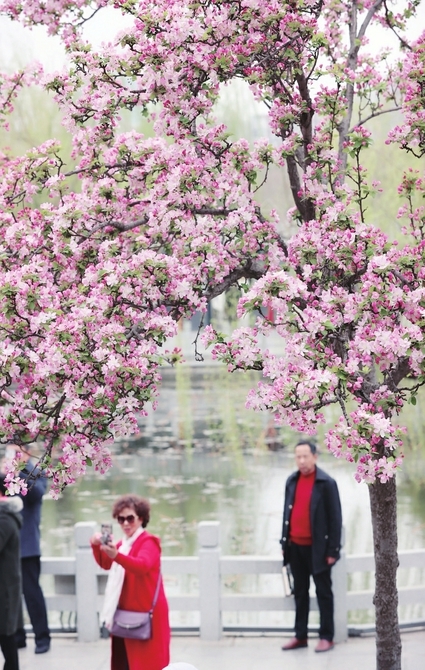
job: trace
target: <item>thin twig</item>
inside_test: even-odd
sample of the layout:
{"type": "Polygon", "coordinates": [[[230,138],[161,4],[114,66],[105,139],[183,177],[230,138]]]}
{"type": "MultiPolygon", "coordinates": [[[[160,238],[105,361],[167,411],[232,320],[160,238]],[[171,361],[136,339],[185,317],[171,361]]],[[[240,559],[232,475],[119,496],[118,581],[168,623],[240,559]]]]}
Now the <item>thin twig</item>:
{"type": "Polygon", "coordinates": [[[204,318],[205,314],[203,312],[201,318],[201,319],[198,327],[195,339],[192,344],[196,345],[195,346],[195,361],[199,362],[203,362],[205,360],[204,359],[203,355],[199,352],[198,347],[198,340],[202,329],[204,324],[204,318]]]}

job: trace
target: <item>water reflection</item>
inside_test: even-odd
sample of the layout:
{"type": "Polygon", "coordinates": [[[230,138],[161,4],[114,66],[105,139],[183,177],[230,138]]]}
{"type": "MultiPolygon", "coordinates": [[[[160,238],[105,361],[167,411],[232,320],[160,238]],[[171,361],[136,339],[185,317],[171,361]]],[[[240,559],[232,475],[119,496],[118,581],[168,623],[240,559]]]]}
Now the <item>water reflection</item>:
{"type": "MultiPolygon", "coordinates": [[[[196,552],[196,524],[202,520],[215,519],[221,521],[223,553],[232,554],[258,553],[272,555],[279,550],[284,481],[294,468],[292,455],[287,452],[252,451],[236,458],[218,453],[156,453],[151,449],[138,454],[116,456],[112,470],[105,476],[92,475],[66,490],[60,500],[55,502],[46,497],[43,508],[43,553],[50,555],[68,555],[73,549],[72,526],[78,521],[94,520],[100,522],[109,519],[113,500],[119,495],[131,491],[149,498],[153,507],[150,529],[162,537],[164,552],[169,555],[188,555],[196,552]]],[[[370,552],[372,548],[372,539],[367,485],[355,483],[352,465],[322,455],[320,464],[339,482],[346,533],[346,550],[348,554],[370,552]]],[[[425,515],[423,501],[425,496],[422,489],[414,490],[401,484],[399,488],[399,549],[419,548],[425,546],[425,515]]],[[[116,526],[114,530],[117,535],[120,529],[116,526]]]]}

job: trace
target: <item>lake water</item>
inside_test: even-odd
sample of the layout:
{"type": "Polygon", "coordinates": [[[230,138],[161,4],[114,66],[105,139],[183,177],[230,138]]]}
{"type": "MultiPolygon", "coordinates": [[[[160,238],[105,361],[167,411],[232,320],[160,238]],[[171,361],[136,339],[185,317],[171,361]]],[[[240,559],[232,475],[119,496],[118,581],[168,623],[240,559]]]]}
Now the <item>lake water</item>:
{"type": "MultiPolygon", "coordinates": [[[[231,376],[217,368],[183,369],[166,373],[158,410],[140,422],[140,435],[133,441],[114,445],[114,466],[104,477],[92,472],[77,484],[66,489],[60,500],[53,501],[46,497],[43,507],[42,528],[43,554],[65,556],[74,553],[73,526],[77,521],[109,521],[112,502],[123,493],[134,492],[148,498],[152,506],[150,531],[160,536],[164,555],[194,555],[197,550],[197,523],[204,520],[218,520],[221,525],[222,554],[259,554],[279,557],[284,486],[286,478],[294,469],[293,448],[297,435],[285,429],[275,430],[268,417],[244,410],[245,393],[255,382],[255,377],[231,376]]],[[[345,533],[345,549],[348,555],[372,552],[372,536],[367,485],[355,482],[353,465],[324,454],[320,456],[320,465],[337,480],[341,496],[345,533]]],[[[415,474],[406,481],[398,477],[399,549],[425,548],[425,515],[422,459],[410,469],[415,474]]],[[[267,593],[282,592],[281,580],[275,575],[228,578],[224,587],[232,591],[247,592],[258,589],[267,593]]],[[[229,624],[244,622],[248,625],[284,625],[284,613],[234,615],[229,624]]],[[[166,584],[169,594],[196,590],[196,579],[173,579],[166,584]]],[[[419,583],[425,578],[421,571],[400,571],[400,585],[419,583]]],[[[352,575],[351,586],[358,589],[371,588],[373,575],[352,575]]],[[[403,618],[424,618],[423,608],[405,608],[403,618]]],[[[369,621],[373,613],[352,613],[351,621],[369,621]]],[[[179,615],[178,624],[194,625],[194,614],[179,615]]],[[[115,538],[120,538],[120,529],[114,525],[115,538]]]]}
{"type": "MultiPolygon", "coordinates": [[[[287,477],[295,468],[291,451],[271,452],[256,450],[237,455],[233,454],[180,452],[173,449],[161,454],[146,448],[140,453],[115,455],[113,469],[105,476],[92,475],[66,490],[59,502],[45,498],[43,509],[43,553],[51,555],[69,555],[74,550],[72,528],[76,521],[109,521],[112,503],[118,495],[131,491],[148,498],[152,506],[150,530],[161,537],[164,553],[168,555],[190,555],[196,552],[197,522],[204,520],[218,520],[221,524],[221,541],[223,554],[279,554],[284,484],[287,477]]],[[[345,547],[348,554],[372,552],[372,537],[367,486],[356,482],[353,477],[354,467],[324,454],[318,463],[338,481],[341,498],[345,530],[345,547]]],[[[410,488],[400,484],[398,491],[399,523],[399,549],[411,549],[425,546],[425,526],[422,511],[410,488]]],[[[119,537],[119,527],[115,526],[115,534],[119,537]]]]}

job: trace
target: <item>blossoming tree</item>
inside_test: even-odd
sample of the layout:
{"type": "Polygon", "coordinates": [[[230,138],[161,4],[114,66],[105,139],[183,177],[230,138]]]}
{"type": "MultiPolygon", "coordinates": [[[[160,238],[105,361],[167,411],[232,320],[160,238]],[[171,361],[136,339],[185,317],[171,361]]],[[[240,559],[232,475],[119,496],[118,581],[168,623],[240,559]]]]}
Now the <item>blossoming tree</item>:
{"type": "MultiPolygon", "coordinates": [[[[54,138],[20,156],[0,152],[0,299],[1,311],[0,440],[25,446],[35,441],[45,446],[40,464],[52,478],[54,494],[92,466],[103,472],[110,464],[108,442],[137,429],[135,415],[156,397],[162,361],[178,362],[179,352],[165,349],[179,319],[206,308],[208,301],[237,283],[246,289],[238,313],[257,312],[256,326],[237,330],[229,340],[209,326],[204,340],[229,369],[261,369],[264,379],[248,398],[249,407],[272,411],[277,419],[307,433],[315,430],[327,405],[338,405],[342,417],[325,438],[332,454],[356,462],[356,477],[369,483],[376,558],[377,667],[382,670],[400,669],[401,648],[397,617],[397,544],[395,471],[400,464],[401,431],[396,415],[424,383],[425,277],[424,210],[417,202],[424,195],[425,179],[416,168],[405,174],[399,189],[405,242],[391,244],[370,218],[367,207],[378,188],[362,165],[362,157],[372,144],[369,120],[397,109],[403,120],[387,139],[419,159],[425,148],[425,36],[409,41],[406,22],[418,11],[420,0],[407,0],[394,6],[389,0],[159,0],[0,0],[0,11],[28,25],[43,24],[62,39],[70,62],[66,71],[43,76],[38,67],[14,74],[0,74],[0,122],[6,124],[19,89],[41,81],[55,99],[73,138],[73,154],[66,158],[54,138]],[[258,103],[267,106],[273,141],[234,141],[214,116],[214,105],[223,85],[238,78],[248,83],[258,103]],[[262,211],[256,193],[274,165],[287,173],[294,201],[290,216],[299,231],[289,239],[275,212],[262,211]],[[84,37],[84,23],[109,4],[128,19],[115,41],[95,50],[84,37]],[[138,111],[152,122],[156,137],[118,130],[122,110],[138,111]],[[368,44],[367,32],[375,27],[392,35],[401,55],[368,44]],[[260,345],[272,328],[282,339],[282,356],[274,355],[260,345]],[[52,460],[52,449],[60,449],[60,460],[52,460]]],[[[8,477],[12,492],[23,484],[12,470],[8,477]]]]}

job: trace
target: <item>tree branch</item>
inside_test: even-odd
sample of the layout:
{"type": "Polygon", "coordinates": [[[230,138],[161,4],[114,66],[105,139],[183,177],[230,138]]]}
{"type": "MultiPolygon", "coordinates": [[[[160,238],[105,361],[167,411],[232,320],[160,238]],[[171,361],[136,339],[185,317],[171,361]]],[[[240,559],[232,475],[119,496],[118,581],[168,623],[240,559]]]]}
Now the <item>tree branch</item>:
{"type": "Polygon", "coordinates": [[[389,11],[387,5],[387,1],[383,0],[383,4],[385,9],[385,17],[386,23],[391,31],[392,31],[399,41],[402,46],[407,49],[412,50],[412,48],[396,31],[394,27],[391,23],[389,16],[389,11]]]}
{"type": "Polygon", "coordinates": [[[307,221],[314,218],[314,208],[311,202],[303,199],[301,195],[302,189],[300,177],[298,170],[296,158],[293,156],[288,156],[286,160],[287,170],[292,194],[294,202],[302,217],[303,221],[307,221]]]}
{"type": "Polygon", "coordinates": [[[238,281],[242,279],[259,279],[264,275],[266,270],[263,263],[253,260],[248,262],[243,266],[235,269],[231,272],[218,284],[212,287],[205,292],[205,297],[209,301],[221,294],[227,290],[238,281]]]}
{"type": "Polygon", "coordinates": [[[402,379],[403,379],[409,374],[410,370],[409,357],[402,357],[398,362],[393,371],[389,372],[385,382],[391,390],[395,390],[402,379]]]}
{"type": "MultiPolygon", "coordinates": [[[[377,12],[384,3],[385,5],[385,0],[376,0],[374,4],[370,7],[368,12],[362,24],[358,33],[357,38],[359,41],[363,38],[370,23],[373,17],[377,12]]],[[[360,43],[357,44],[356,51],[356,58],[360,47],[360,43]]],[[[356,6],[357,3],[353,3],[353,6],[356,6]]]]}
{"type": "Polygon", "coordinates": [[[87,235],[83,235],[81,240],[78,242],[81,244],[88,239],[95,233],[107,227],[112,227],[121,232],[125,232],[131,230],[140,226],[141,225],[146,225],[149,219],[146,214],[145,216],[135,221],[129,223],[125,223],[118,221],[109,221],[103,222],[99,224],[90,230],[87,235]]]}
{"type": "MultiPolygon", "coordinates": [[[[352,1],[351,8],[351,14],[349,26],[350,38],[350,49],[347,61],[347,67],[354,72],[356,70],[358,54],[361,46],[361,42],[373,17],[382,5],[385,0],[376,0],[369,10],[357,34],[357,25],[358,9],[357,2],[352,1]]],[[[351,122],[354,106],[354,86],[351,82],[347,84],[345,96],[347,100],[347,111],[345,116],[338,129],[339,135],[338,159],[341,164],[342,169],[341,174],[346,172],[348,158],[348,154],[344,153],[344,143],[347,137],[349,127],[351,126],[351,122]]]]}
{"type": "MultiPolygon", "coordinates": [[[[399,111],[403,108],[399,106],[385,110],[381,110],[375,113],[370,114],[369,116],[364,119],[363,119],[356,124],[356,126],[361,126],[368,122],[370,120],[378,117],[384,114],[391,113],[398,111],[399,111]]],[[[348,130],[348,134],[349,133],[353,131],[353,127],[352,127],[348,130]]]]}
{"type": "Polygon", "coordinates": [[[230,213],[237,211],[237,208],[223,208],[219,209],[203,207],[199,209],[189,209],[189,211],[195,215],[200,215],[221,216],[226,216],[230,213]]]}

